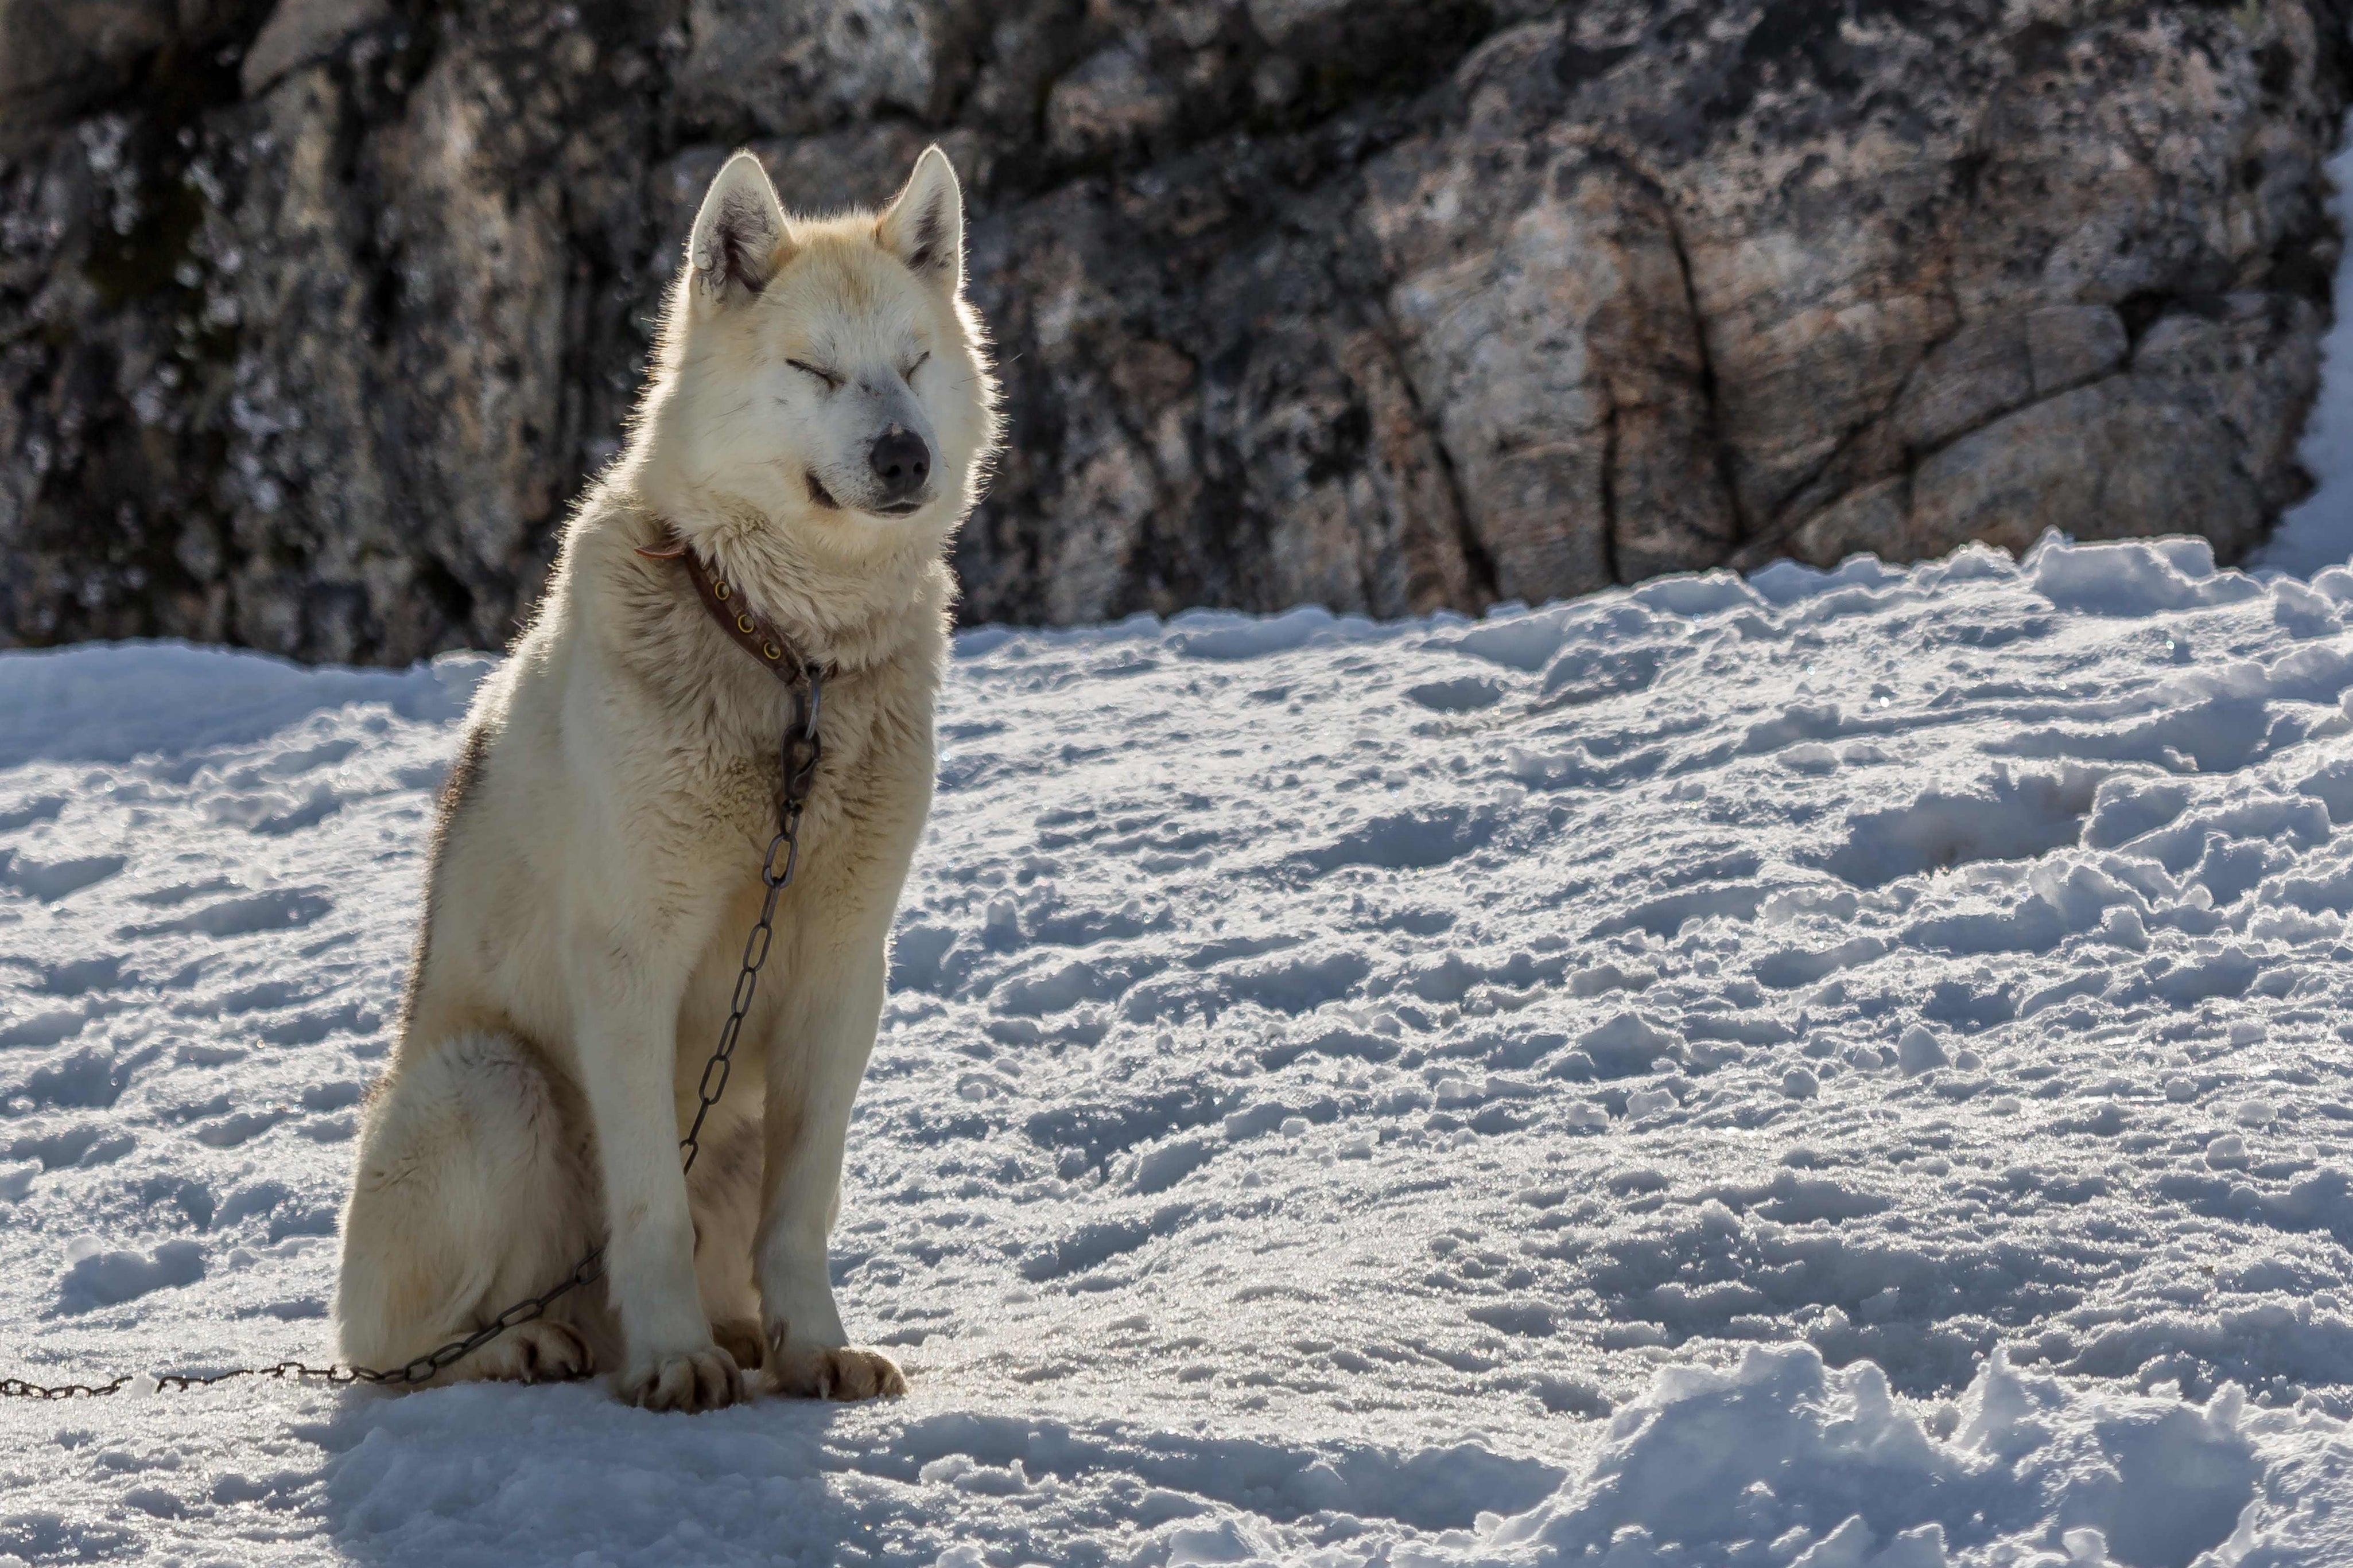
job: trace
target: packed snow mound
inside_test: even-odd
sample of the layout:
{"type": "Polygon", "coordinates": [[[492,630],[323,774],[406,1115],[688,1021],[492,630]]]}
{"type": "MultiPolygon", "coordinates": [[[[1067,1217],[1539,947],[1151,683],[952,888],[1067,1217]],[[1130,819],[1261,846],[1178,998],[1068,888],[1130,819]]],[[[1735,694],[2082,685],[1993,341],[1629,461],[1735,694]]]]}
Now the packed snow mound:
{"type": "MultiPolygon", "coordinates": [[[[2265,582],[2218,570],[2199,544],[2048,542],[2021,563],[1979,548],[1905,571],[1874,562],[1669,579],[1542,608],[1384,626],[1309,611],[961,636],[944,701],[939,800],[896,931],[891,1001],[853,1131],[834,1272],[852,1330],[902,1358],[915,1392],[884,1406],[761,1404],[689,1420],[625,1410],[597,1387],[461,1387],[400,1398],[271,1384],[60,1405],[0,1401],[0,1559],[451,1563],[1319,1563],[2220,1568],[2353,1562],[2352,1063],[2353,763],[2353,573],[2265,582]]],[[[430,808],[480,657],[395,671],[305,670],[248,654],[131,644],[0,657],[0,1370],[50,1380],[329,1355],[334,1228],[361,1099],[384,1057],[413,931],[430,808]]]]}
{"type": "Polygon", "coordinates": [[[1950,1562],[2050,1563],[2049,1545],[2083,1568],[2189,1568],[2189,1564],[2305,1560],[2316,1549],[2353,1546],[2347,1526],[2298,1513],[2307,1482],[2296,1462],[2337,1436],[2337,1424],[2297,1413],[2250,1411],[2237,1384],[2225,1385],[2206,1405],[2080,1392],[2052,1377],[2021,1375],[1999,1349],[1958,1399],[1916,1408],[1894,1397],[1883,1371],[1869,1360],[1832,1372],[1810,1345],[1748,1349],[1730,1372],[1691,1365],[1659,1371],[1647,1393],[1613,1416],[1585,1473],[1534,1510],[1440,1539],[1465,1562],[1597,1562],[1621,1568],[1709,1563],[1726,1568],[1943,1568],[1950,1562]]]}

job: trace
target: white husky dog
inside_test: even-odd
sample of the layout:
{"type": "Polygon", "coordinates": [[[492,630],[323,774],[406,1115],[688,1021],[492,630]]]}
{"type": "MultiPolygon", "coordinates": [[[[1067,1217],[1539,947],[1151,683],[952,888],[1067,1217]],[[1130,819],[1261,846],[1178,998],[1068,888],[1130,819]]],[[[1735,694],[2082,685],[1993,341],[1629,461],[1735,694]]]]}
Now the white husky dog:
{"type": "Polygon", "coordinates": [[[368,1104],[343,1235],[337,1311],[343,1355],[365,1366],[396,1368],[560,1282],[599,1244],[605,1277],[460,1359],[436,1378],[545,1378],[610,1370],[624,1398],[656,1410],[712,1409],[740,1398],[744,1368],[776,1393],[854,1399],[904,1389],[890,1359],[849,1345],[827,1273],[847,1127],[884,999],[887,933],[932,794],[934,708],[953,590],[944,545],[974,503],[997,431],[981,326],[962,296],[963,197],[945,156],[930,148],[887,208],[816,221],[786,216],[757,160],[739,153],[717,174],[700,209],[627,452],[581,501],[535,620],[475,701],[463,750],[444,790],[414,965],[393,1061],[368,1104]],[[800,852],[727,1089],[683,1177],[680,1148],[763,898],[762,855],[777,831],[784,732],[807,689],[797,668],[821,673],[820,761],[800,832],[800,852]]]}

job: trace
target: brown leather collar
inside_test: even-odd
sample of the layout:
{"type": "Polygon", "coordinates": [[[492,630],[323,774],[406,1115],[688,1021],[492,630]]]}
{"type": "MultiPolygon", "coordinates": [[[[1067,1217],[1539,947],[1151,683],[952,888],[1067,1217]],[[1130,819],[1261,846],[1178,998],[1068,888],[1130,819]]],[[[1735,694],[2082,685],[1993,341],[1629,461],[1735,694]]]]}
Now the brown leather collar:
{"type": "Polygon", "coordinates": [[[671,531],[660,547],[638,546],[636,553],[652,560],[681,560],[700,600],[712,620],[727,637],[787,687],[797,687],[811,674],[826,675],[831,672],[814,670],[786,634],[765,616],[756,611],[733,584],[714,574],[685,540],[671,531]]]}

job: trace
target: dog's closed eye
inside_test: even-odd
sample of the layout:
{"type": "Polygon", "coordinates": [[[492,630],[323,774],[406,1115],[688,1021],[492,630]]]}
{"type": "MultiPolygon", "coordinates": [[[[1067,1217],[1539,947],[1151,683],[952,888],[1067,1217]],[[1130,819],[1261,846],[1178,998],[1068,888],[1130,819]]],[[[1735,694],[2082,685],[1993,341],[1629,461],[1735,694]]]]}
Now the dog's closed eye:
{"type": "Polygon", "coordinates": [[[821,381],[828,391],[836,389],[842,384],[842,378],[834,373],[797,359],[787,359],[786,363],[791,367],[821,381]]]}
{"type": "Polygon", "coordinates": [[[922,353],[901,372],[902,380],[911,384],[915,374],[931,357],[931,353],[927,351],[922,353]]]}

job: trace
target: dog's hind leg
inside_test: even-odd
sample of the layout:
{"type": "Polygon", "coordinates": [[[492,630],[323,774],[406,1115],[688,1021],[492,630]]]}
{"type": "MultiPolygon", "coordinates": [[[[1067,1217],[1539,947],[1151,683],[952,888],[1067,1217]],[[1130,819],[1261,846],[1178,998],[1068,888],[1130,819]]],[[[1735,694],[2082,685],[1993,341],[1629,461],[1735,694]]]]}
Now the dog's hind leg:
{"type": "MultiPolygon", "coordinates": [[[[343,1256],[336,1309],[343,1354],[353,1363],[388,1371],[484,1326],[514,1302],[543,1292],[569,1275],[594,1241],[588,1220],[595,1196],[571,1120],[534,1053],[507,1035],[460,1034],[399,1068],[368,1106],[354,1187],[343,1224],[343,1256]]],[[[432,1380],[567,1378],[591,1372],[601,1327],[601,1288],[591,1284],[566,1296],[540,1319],[504,1332],[432,1380]]]]}
{"type": "Polygon", "coordinates": [[[733,1356],[739,1367],[749,1373],[762,1366],[765,1347],[760,1321],[760,1300],[753,1269],[753,1249],[761,1201],[762,1131],[755,1118],[734,1125],[704,1151],[689,1183],[694,1225],[696,1272],[700,1297],[716,1342],[733,1356]]]}

